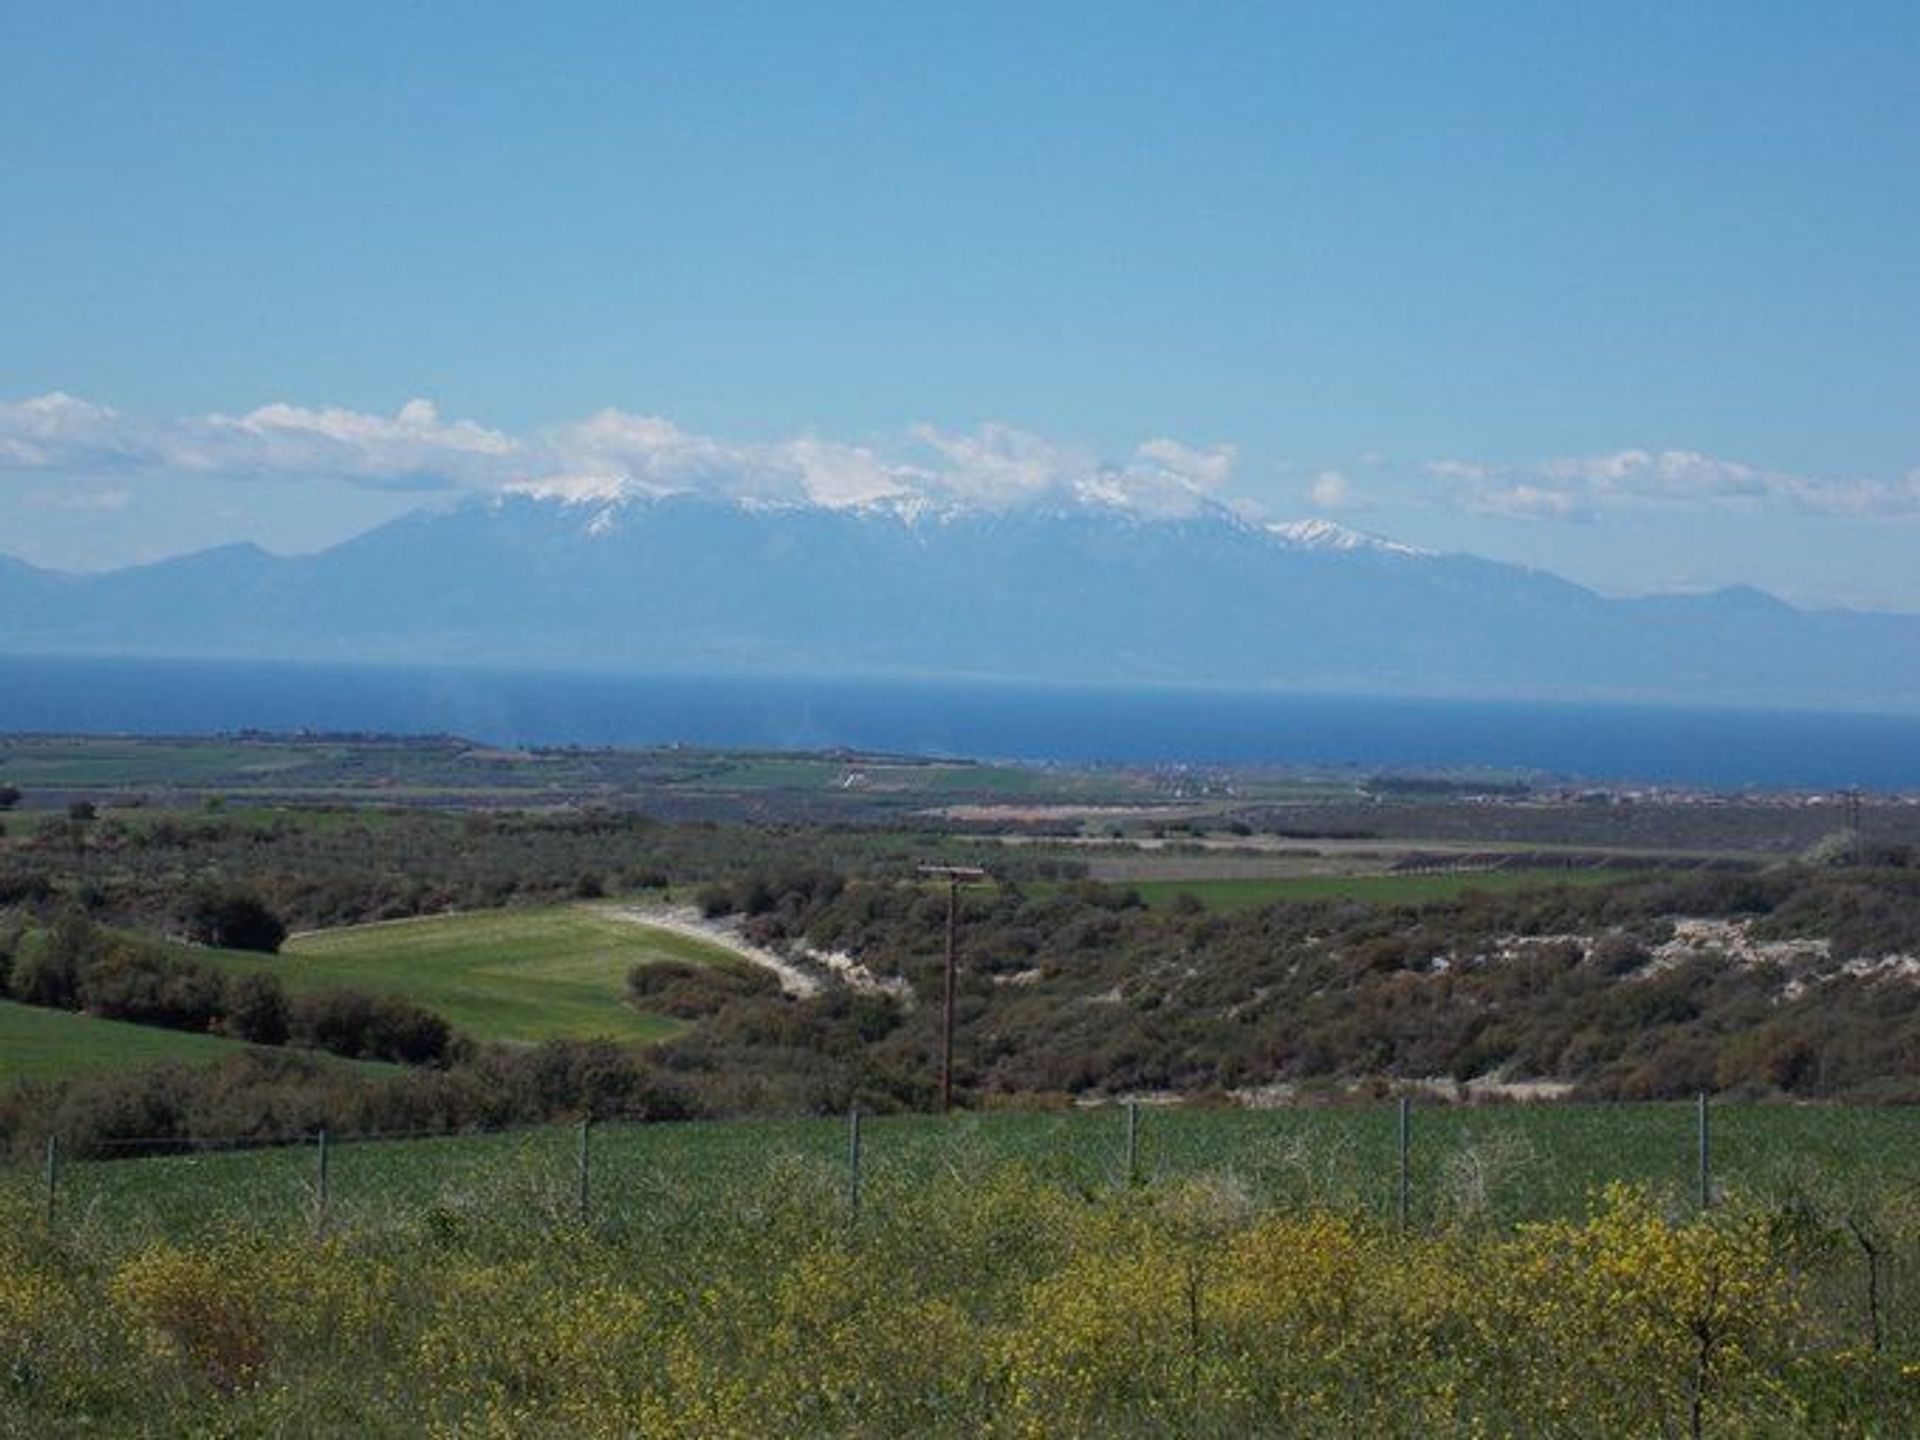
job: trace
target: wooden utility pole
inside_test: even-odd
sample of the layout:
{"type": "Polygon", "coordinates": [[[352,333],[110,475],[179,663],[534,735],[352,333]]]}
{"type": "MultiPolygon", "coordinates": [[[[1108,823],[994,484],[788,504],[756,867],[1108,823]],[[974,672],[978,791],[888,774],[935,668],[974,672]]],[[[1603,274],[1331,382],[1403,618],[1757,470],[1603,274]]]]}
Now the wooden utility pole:
{"type": "Polygon", "coordinates": [[[979,867],[923,864],[919,868],[920,874],[945,878],[948,885],[948,903],[945,933],[945,953],[939,1106],[940,1114],[947,1114],[951,1107],[953,1046],[956,988],[956,959],[958,920],[958,891],[961,880],[985,880],[988,873],[979,867]]]}

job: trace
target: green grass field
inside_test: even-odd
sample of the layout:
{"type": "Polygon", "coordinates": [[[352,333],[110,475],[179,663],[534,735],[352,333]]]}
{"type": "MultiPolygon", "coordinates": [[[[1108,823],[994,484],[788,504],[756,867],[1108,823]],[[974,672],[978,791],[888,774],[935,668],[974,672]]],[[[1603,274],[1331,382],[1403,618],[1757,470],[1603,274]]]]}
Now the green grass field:
{"type": "Polygon", "coordinates": [[[296,746],[279,742],[252,743],[189,739],[176,741],[113,737],[17,737],[0,745],[0,771],[6,780],[23,788],[78,786],[99,787],[146,784],[191,785],[222,778],[270,776],[318,762],[336,760],[346,753],[344,747],[296,746]]]}
{"type": "MultiPolygon", "coordinates": [[[[637,1044],[676,1034],[681,1022],[637,1011],[625,1002],[625,977],[634,966],[668,959],[707,965],[744,963],[722,948],[619,918],[612,907],[581,904],[454,915],[343,928],[293,937],[278,957],[166,943],[182,953],[229,970],[260,970],[276,975],[291,992],[346,987],[403,994],[480,1040],[530,1044],[549,1038],[605,1038],[637,1044]]],[[[165,1059],[210,1063],[247,1047],[225,1038],[105,1020],[89,1015],[0,1002],[0,1085],[15,1079],[44,1079],[137,1066],[165,1059]]]]}
{"type": "MultiPolygon", "coordinates": [[[[208,1064],[251,1048],[240,1042],[215,1035],[190,1033],[108,1020],[81,1013],[22,1005],[0,1000],[0,1087],[17,1080],[52,1080],[74,1075],[135,1067],[166,1060],[208,1064]]],[[[371,1071],[388,1071],[394,1067],[366,1064],[359,1067],[371,1071]]],[[[324,1056],[328,1063],[360,1064],[324,1056]]]]}
{"type": "Polygon", "coordinates": [[[1610,869],[1539,868],[1531,869],[1414,874],[1339,875],[1184,881],[1146,881],[1133,884],[1149,907],[1166,908],[1181,893],[1191,894],[1211,910],[1240,910],[1283,901],[1346,899],[1385,904],[1409,904],[1452,898],[1469,892],[1508,893],[1562,884],[1602,884],[1624,879],[1629,872],[1610,869]]]}
{"type": "MultiPolygon", "coordinates": [[[[1684,1209],[1697,1193],[1695,1115],[1689,1104],[1415,1106],[1413,1110],[1409,1212],[1419,1223],[1508,1223],[1584,1213],[1596,1192],[1613,1180],[1647,1184],[1684,1209]]],[[[1211,1174],[1255,1203],[1392,1215],[1398,1188],[1396,1121],[1390,1102],[1269,1111],[1141,1108],[1137,1149],[1138,1177],[1155,1180],[1211,1174]]],[[[701,1208],[771,1203],[800,1176],[809,1188],[844,1186],[848,1161],[848,1122],[831,1118],[643,1125],[606,1124],[591,1132],[590,1182],[594,1212],[607,1223],[686,1218],[701,1208]]],[[[539,1224],[570,1213],[577,1200],[578,1131],[557,1126],[490,1135],[334,1144],[329,1159],[330,1200],[343,1219],[373,1224],[422,1215],[435,1208],[504,1207],[539,1224]]],[[[1126,1166],[1126,1112],[1112,1106],[1082,1110],[866,1118],[862,1126],[862,1185],[867,1205],[883,1206],[940,1176],[966,1176],[1017,1162],[1052,1182],[1091,1195],[1121,1184],[1126,1166]]],[[[1724,1104],[1712,1110],[1715,1194],[1785,1203],[1797,1196],[1920,1185],[1920,1117],[1907,1109],[1724,1104]]],[[[241,1222],[303,1224],[310,1220],[316,1157],[311,1146],[70,1164],[62,1174],[63,1203],[97,1223],[177,1234],[241,1222]]],[[[33,1188],[39,1176],[26,1166],[0,1171],[0,1183],[33,1188]]]]}
{"type": "Polygon", "coordinates": [[[1017,799],[1037,792],[1105,795],[1153,793],[1152,781],[1102,772],[1058,771],[1022,766],[908,761],[890,757],[794,752],[658,749],[530,753],[479,748],[458,740],[344,740],[279,737],[256,739],[16,736],[0,739],[0,778],[30,792],[41,789],[203,791],[377,798],[383,803],[450,795],[510,797],[554,790],[599,793],[608,789],[685,789],[698,792],[823,794],[840,791],[852,771],[864,777],[863,791],[935,797],[985,792],[1017,799]]]}
{"type": "Polygon", "coordinates": [[[210,1035],[198,1035],[106,1020],[74,1012],[47,1009],[0,1001],[0,1085],[18,1079],[55,1079],[71,1075],[175,1059],[193,1062],[211,1062],[247,1048],[237,1042],[210,1035]]]}
{"type": "MultiPolygon", "coordinates": [[[[1597,885],[1618,881],[1635,872],[1602,868],[1545,867],[1494,871],[1464,871],[1430,874],[1392,874],[1304,875],[1190,879],[1111,880],[1107,883],[1137,891],[1149,908],[1164,909],[1174,904],[1180,895],[1190,895],[1211,911],[1238,911],[1280,902],[1344,899],[1383,904],[1410,904],[1454,898],[1472,891],[1501,894],[1566,884],[1597,885]]],[[[1032,882],[1026,888],[1031,893],[1042,896],[1059,890],[1055,882],[1032,882]]]]}
{"type": "Polygon", "coordinates": [[[625,1003],[625,978],[633,966],[668,959],[704,964],[740,964],[724,949],[619,918],[611,907],[582,904],[451,915],[314,932],[291,938],[278,958],[265,959],[215,951],[222,964],[269,969],[294,991],[343,985],[399,993],[441,1014],[454,1025],[480,1039],[524,1043],[559,1037],[651,1042],[676,1032],[678,1022],[637,1012],[625,1003]]]}

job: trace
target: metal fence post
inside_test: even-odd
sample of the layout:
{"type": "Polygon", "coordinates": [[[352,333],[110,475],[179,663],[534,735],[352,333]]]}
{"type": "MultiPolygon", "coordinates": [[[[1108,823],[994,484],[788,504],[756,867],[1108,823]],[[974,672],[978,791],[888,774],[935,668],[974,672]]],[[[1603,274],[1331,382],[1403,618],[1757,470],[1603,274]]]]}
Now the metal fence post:
{"type": "Polygon", "coordinates": [[[1139,1107],[1136,1099],[1128,1099],[1126,1106],[1125,1160],[1125,1184],[1130,1187],[1137,1182],[1138,1172],[1139,1107]]]}
{"type": "Polygon", "coordinates": [[[856,1222],[859,1217],[861,1202],[861,1168],[862,1156],[860,1112],[856,1104],[850,1107],[848,1114],[848,1207],[850,1218],[856,1222]]]}
{"type": "Polygon", "coordinates": [[[1702,1090],[1696,1097],[1697,1127],[1697,1157],[1698,1203],[1702,1212],[1712,1207],[1711,1172],[1711,1140],[1708,1095],[1702,1090]]]}
{"type": "Polygon", "coordinates": [[[45,1218],[50,1228],[55,1222],[58,1173],[58,1150],[56,1137],[50,1134],[47,1138],[45,1148],[45,1218]]]}
{"type": "Polygon", "coordinates": [[[583,1117],[579,1122],[577,1136],[576,1174],[577,1188],[577,1217],[582,1226],[588,1222],[590,1214],[590,1117],[583,1117]]]}
{"type": "Polygon", "coordinates": [[[1410,1207],[1410,1098],[1404,1094],[1398,1097],[1397,1114],[1398,1180],[1396,1213],[1399,1226],[1404,1229],[1409,1223],[1410,1207]]]}
{"type": "Polygon", "coordinates": [[[324,1126],[317,1131],[316,1138],[315,1207],[315,1224],[317,1229],[325,1226],[329,1205],[329,1153],[328,1132],[324,1126]]]}

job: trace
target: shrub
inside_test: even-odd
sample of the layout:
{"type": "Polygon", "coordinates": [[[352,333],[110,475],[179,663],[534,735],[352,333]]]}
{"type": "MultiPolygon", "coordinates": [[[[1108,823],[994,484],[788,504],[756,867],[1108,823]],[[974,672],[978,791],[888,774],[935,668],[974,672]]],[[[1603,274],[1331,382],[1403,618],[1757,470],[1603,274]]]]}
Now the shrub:
{"type": "Polygon", "coordinates": [[[9,981],[15,998],[23,1003],[61,1009],[78,1008],[82,969],[100,944],[97,930],[82,912],[70,909],[62,914],[48,932],[16,958],[9,981]]]}
{"type": "Polygon", "coordinates": [[[230,977],[225,988],[222,1031],[230,1036],[255,1044],[275,1046],[285,1044],[290,1034],[290,1005],[284,990],[276,977],[259,971],[230,977]]]}
{"type": "Polygon", "coordinates": [[[226,988],[224,977],[216,970],[125,941],[115,941],[82,966],[78,988],[79,1007],[99,1016],[174,1029],[204,1032],[212,1029],[223,1012],[226,988]]]}
{"type": "Polygon", "coordinates": [[[389,1061],[412,1065],[444,1064],[452,1055],[455,1033],[442,1017],[398,995],[379,995],[343,988],[310,992],[294,999],[290,1005],[289,1032],[296,1041],[346,1057],[389,1061]]]}
{"type": "Polygon", "coordinates": [[[678,960],[667,960],[634,966],[627,977],[628,997],[636,1009],[681,1019],[693,1019],[712,1015],[736,998],[755,995],[770,995],[779,989],[777,980],[767,971],[739,966],[706,966],[678,960]]]}
{"type": "Polygon", "coordinates": [[[188,934],[199,943],[223,948],[276,954],[288,933],[285,923],[257,898],[243,892],[201,895],[188,918],[188,934]]]}

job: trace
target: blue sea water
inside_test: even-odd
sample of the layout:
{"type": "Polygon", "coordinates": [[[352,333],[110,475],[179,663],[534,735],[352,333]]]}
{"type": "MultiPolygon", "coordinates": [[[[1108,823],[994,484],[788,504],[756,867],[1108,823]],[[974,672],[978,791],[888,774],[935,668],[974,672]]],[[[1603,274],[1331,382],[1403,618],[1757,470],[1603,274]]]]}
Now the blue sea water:
{"type": "Polygon", "coordinates": [[[236,662],[0,656],[0,732],[191,734],[242,730],[449,733],[510,745],[689,745],[785,748],[845,747],[900,753],[1048,761],[1513,768],[1567,776],[1716,786],[1920,788],[1920,716],[1758,712],[1617,705],[1299,695],[1272,692],[1077,686],[965,681],[652,676],[236,662]]]}

